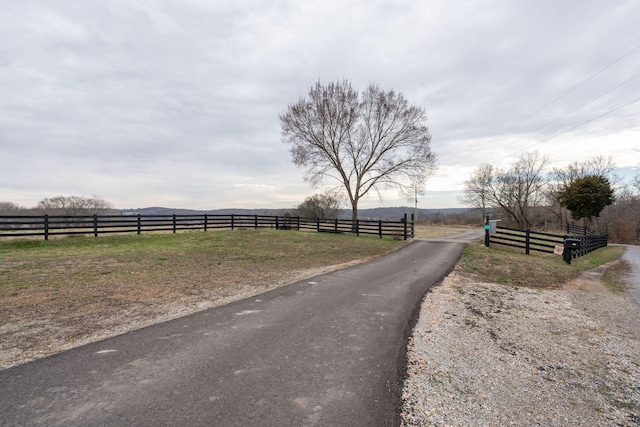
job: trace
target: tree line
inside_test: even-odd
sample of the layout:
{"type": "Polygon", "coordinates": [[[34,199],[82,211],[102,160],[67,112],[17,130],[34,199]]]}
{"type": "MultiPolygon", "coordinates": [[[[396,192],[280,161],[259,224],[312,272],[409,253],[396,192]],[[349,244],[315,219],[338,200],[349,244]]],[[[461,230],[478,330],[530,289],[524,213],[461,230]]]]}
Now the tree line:
{"type": "Polygon", "coordinates": [[[25,207],[12,202],[0,201],[0,215],[31,215],[35,214],[42,215],[46,214],[60,216],[88,216],[98,214],[103,214],[111,212],[114,208],[113,204],[97,196],[90,197],[78,196],[74,195],[68,196],[59,196],[45,198],[38,202],[36,206],[32,208],[25,207]]]}
{"type": "Polygon", "coordinates": [[[610,157],[597,156],[582,162],[576,161],[565,166],[548,169],[550,159],[535,152],[525,153],[507,169],[497,168],[490,164],[481,164],[464,183],[464,189],[459,201],[465,205],[475,209],[484,218],[488,216],[502,220],[505,225],[523,229],[563,229],[568,222],[576,222],[588,226],[608,235],[614,241],[622,243],[640,242],[640,174],[629,184],[623,184],[615,173],[616,165],[610,157]]]}

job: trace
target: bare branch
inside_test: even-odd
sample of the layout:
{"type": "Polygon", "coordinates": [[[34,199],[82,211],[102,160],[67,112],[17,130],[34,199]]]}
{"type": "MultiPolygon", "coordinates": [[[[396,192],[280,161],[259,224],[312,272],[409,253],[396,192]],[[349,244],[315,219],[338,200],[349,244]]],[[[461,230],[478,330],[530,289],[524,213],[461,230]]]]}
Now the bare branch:
{"type": "Polygon", "coordinates": [[[357,202],[371,190],[379,191],[379,187],[395,187],[402,193],[413,192],[415,188],[421,187],[436,168],[436,157],[430,148],[431,137],[426,126],[426,114],[423,108],[409,105],[402,95],[393,91],[384,91],[372,84],[360,95],[347,80],[323,85],[318,82],[310,89],[308,97],[289,106],[286,112],[280,115],[283,142],[289,145],[294,164],[305,168],[305,179],[316,186],[327,180],[337,179],[347,194],[352,206],[353,220],[357,218],[357,202]]]}

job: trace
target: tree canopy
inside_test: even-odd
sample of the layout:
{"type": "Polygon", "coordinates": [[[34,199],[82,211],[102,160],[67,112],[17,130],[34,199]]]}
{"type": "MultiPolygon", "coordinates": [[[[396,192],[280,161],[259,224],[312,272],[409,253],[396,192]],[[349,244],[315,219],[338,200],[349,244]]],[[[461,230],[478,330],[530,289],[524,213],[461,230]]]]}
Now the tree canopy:
{"type": "Polygon", "coordinates": [[[89,197],[70,195],[72,196],[57,196],[44,199],[38,202],[36,209],[43,211],[43,213],[67,216],[77,216],[98,214],[113,209],[113,204],[97,196],[89,197]]]}
{"type": "Polygon", "coordinates": [[[589,221],[593,217],[598,217],[605,207],[614,203],[614,193],[609,181],[606,177],[599,175],[589,175],[574,180],[559,194],[558,199],[561,205],[565,207],[571,212],[573,219],[578,220],[584,218],[589,221]]]}
{"type": "Polygon", "coordinates": [[[299,216],[307,218],[337,218],[341,205],[341,200],[333,193],[329,191],[321,194],[315,194],[306,198],[303,203],[297,206],[297,212],[299,216]]]}
{"type": "Polygon", "coordinates": [[[357,219],[358,201],[372,190],[395,187],[405,196],[413,194],[416,188],[423,188],[427,178],[436,169],[436,156],[430,149],[431,136],[425,123],[427,118],[424,108],[410,105],[400,92],[385,91],[372,83],[363,93],[358,92],[347,80],[323,84],[319,82],[309,89],[308,96],[289,106],[280,116],[283,143],[289,145],[294,164],[306,168],[305,180],[318,187],[325,179],[337,181],[351,203],[353,220],[357,219]]]}

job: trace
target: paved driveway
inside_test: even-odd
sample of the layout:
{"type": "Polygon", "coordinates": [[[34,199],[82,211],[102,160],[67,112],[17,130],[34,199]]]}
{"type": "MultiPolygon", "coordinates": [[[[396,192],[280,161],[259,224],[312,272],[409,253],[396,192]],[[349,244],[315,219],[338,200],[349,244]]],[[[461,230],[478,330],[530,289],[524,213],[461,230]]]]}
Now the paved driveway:
{"type": "Polygon", "coordinates": [[[378,426],[398,424],[406,340],[422,297],[428,289],[443,278],[459,259],[464,243],[417,241],[390,255],[369,263],[315,277],[244,300],[122,335],[0,372],[0,426],[247,426],[327,425],[336,426],[378,426]]]}
{"type": "Polygon", "coordinates": [[[626,245],[626,251],[623,257],[631,266],[631,271],[628,280],[631,288],[630,291],[634,298],[638,306],[640,307],[640,246],[634,245],[626,245]]]}

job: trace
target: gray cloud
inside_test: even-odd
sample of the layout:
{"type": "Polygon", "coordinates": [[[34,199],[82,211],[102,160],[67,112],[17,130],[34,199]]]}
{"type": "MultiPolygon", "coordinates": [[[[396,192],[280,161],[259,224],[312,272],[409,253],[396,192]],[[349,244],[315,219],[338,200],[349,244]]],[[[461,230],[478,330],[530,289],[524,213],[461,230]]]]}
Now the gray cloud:
{"type": "MultiPolygon", "coordinates": [[[[441,169],[428,185],[433,197],[425,198],[425,207],[452,204],[451,197],[438,199],[436,191],[455,191],[473,168],[485,160],[506,166],[521,152],[533,148],[550,155],[557,165],[599,154],[614,156],[620,168],[640,165],[640,101],[555,138],[549,138],[640,97],[640,50],[633,52],[544,109],[539,109],[612,63],[640,43],[636,35],[640,5],[635,1],[444,1],[304,2],[158,1],[149,3],[114,1],[0,1],[0,163],[0,199],[29,205],[56,194],[100,195],[121,207],[156,205],[199,208],[295,205],[314,191],[302,181],[302,171],[292,166],[287,149],[280,141],[278,114],[307,91],[314,82],[346,78],[362,89],[371,82],[402,92],[409,101],[426,108],[441,169]]],[[[382,203],[396,205],[395,195],[389,194],[382,203]]],[[[373,196],[368,204],[381,205],[373,196]]]]}

